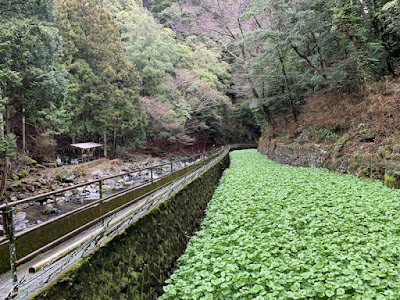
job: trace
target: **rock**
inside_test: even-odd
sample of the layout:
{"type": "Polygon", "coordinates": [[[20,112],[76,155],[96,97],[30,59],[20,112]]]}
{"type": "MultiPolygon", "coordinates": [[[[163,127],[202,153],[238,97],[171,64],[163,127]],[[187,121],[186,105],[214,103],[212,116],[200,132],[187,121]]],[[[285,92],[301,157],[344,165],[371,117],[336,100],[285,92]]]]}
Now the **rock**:
{"type": "Polygon", "coordinates": [[[96,185],[90,185],[86,187],[85,191],[86,191],[90,193],[97,193],[98,191],[98,186],[96,185]]]}
{"type": "Polygon", "coordinates": [[[43,185],[39,182],[35,181],[36,182],[32,182],[31,185],[35,187],[40,187],[43,185]]]}
{"type": "Polygon", "coordinates": [[[105,192],[109,192],[113,190],[113,187],[109,185],[103,185],[102,188],[103,194],[105,192]]]}
{"type": "Polygon", "coordinates": [[[110,161],[111,163],[111,164],[115,165],[119,165],[121,163],[119,159],[115,159],[110,161]]]}
{"type": "Polygon", "coordinates": [[[37,161],[29,157],[26,157],[26,163],[29,165],[36,165],[37,163],[37,161]]]}
{"type": "Polygon", "coordinates": [[[41,169],[45,169],[46,167],[45,166],[41,164],[38,164],[34,167],[41,169]]]}
{"type": "Polygon", "coordinates": [[[50,190],[54,191],[58,188],[57,187],[56,185],[50,185],[50,190]]]}
{"type": "Polygon", "coordinates": [[[97,170],[91,173],[92,176],[103,177],[104,175],[104,174],[103,170],[99,170],[101,169],[97,170]]]}
{"type": "MultiPolygon", "coordinates": [[[[27,209],[29,206],[29,204],[27,203],[25,203],[21,205],[22,209],[27,209]]],[[[32,203],[32,202],[31,201],[31,203],[32,203]]]]}
{"type": "Polygon", "coordinates": [[[57,212],[57,208],[56,210],[52,204],[47,204],[45,208],[42,212],[47,215],[49,214],[53,214],[57,212]]]}
{"type": "Polygon", "coordinates": [[[14,222],[16,223],[20,223],[24,221],[26,217],[26,213],[24,212],[18,212],[14,218],[14,222]]]}
{"type": "Polygon", "coordinates": [[[65,197],[61,197],[56,200],[57,204],[61,205],[65,203],[66,201],[67,203],[67,198],[65,197]]]}
{"type": "Polygon", "coordinates": [[[117,182],[118,185],[125,185],[126,183],[126,181],[122,179],[119,179],[117,182]]]}
{"type": "Polygon", "coordinates": [[[20,178],[24,178],[28,176],[29,173],[27,169],[22,169],[24,170],[20,170],[22,171],[18,173],[18,177],[20,178]]]}
{"type": "Polygon", "coordinates": [[[13,175],[10,175],[10,178],[13,180],[18,180],[19,178],[19,176],[15,174],[11,174],[13,175]]]}
{"type": "Polygon", "coordinates": [[[55,163],[43,163],[44,166],[53,168],[57,167],[57,164],[55,163]]]}
{"type": "Polygon", "coordinates": [[[20,200],[24,200],[22,199],[27,198],[27,196],[23,194],[17,194],[17,199],[20,200]]]}
{"type": "Polygon", "coordinates": [[[47,203],[50,204],[54,203],[54,200],[47,200],[47,203]]]}
{"type": "Polygon", "coordinates": [[[72,191],[68,191],[64,193],[64,196],[67,197],[71,197],[73,195],[72,191]]]}
{"type": "Polygon", "coordinates": [[[37,219],[36,224],[38,224],[38,225],[43,223],[43,221],[39,220],[38,221],[37,219]]]}
{"type": "Polygon", "coordinates": [[[26,229],[27,227],[28,226],[24,223],[19,224],[15,225],[14,230],[17,231],[21,231],[26,229]]]}
{"type": "Polygon", "coordinates": [[[11,196],[10,199],[11,202],[17,201],[19,199],[15,196],[11,196]]]}
{"type": "Polygon", "coordinates": [[[55,175],[55,179],[60,182],[71,182],[75,179],[75,175],[73,171],[70,169],[65,169],[57,171],[54,175],[55,175]]]}

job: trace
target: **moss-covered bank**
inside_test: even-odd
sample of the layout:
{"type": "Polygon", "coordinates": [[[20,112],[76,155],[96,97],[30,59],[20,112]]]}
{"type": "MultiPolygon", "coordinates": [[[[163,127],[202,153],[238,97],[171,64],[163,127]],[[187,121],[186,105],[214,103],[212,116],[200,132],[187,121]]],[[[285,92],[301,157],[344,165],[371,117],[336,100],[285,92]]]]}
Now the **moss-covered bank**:
{"type": "Polygon", "coordinates": [[[323,167],[333,171],[345,174],[351,174],[363,178],[369,178],[379,180],[385,185],[391,188],[400,188],[400,166],[399,162],[385,159],[379,156],[360,153],[347,154],[336,156],[334,152],[326,151],[316,144],[310,145],[301,145],[294,147],[280,143],[273,143],[262,139],[258,148],[259,152],[267,156],[272,160],[279,163],[302,167],[323,167]]]}
{"type": "Polygon", "coordinates": [[[76,263],[73,267],[60,275],[56,281],[36,295],[34,299],[154,299],[162,294],[164,281],[171,275],[177,260],[183,253],[190,238],[198,229],[203,218],[205,209],[217,186],[224,169],[229,166],[229,158],[227,155],[221,162],[169,198],[162,202],[148,213],[128,227],[124,232],[76,263]]]}

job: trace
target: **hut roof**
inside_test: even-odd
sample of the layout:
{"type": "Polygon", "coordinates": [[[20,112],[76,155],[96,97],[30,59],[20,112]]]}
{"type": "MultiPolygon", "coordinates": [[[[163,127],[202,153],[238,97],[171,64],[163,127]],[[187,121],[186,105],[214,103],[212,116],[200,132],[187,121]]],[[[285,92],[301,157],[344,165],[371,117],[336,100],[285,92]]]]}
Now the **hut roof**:
{"type": "Polygon", "coordinates": [[[83,143],[71,144],[72,147],[74,147],[82,149],[90,149],[104,146],[101,144],[96,143],[92,142],[85,142],[87,143],[83,143]]]}

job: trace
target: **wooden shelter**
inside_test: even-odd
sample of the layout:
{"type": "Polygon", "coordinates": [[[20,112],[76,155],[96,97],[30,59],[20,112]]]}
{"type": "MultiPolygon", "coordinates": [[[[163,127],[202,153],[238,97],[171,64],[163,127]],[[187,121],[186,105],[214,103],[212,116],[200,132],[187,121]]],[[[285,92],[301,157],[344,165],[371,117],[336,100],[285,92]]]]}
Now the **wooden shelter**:
{"type": "Polygon", "coordinates": [[[94,154],[96,149],[103,146],[104,145],[92,142],[85,142],[87,143],[83,143],[71,144],[70,146],[76,149],[80,152],[81,158],[77,158],[78,160],[82,160],[82,162],[93,160],[95,158],[94,154]]]}

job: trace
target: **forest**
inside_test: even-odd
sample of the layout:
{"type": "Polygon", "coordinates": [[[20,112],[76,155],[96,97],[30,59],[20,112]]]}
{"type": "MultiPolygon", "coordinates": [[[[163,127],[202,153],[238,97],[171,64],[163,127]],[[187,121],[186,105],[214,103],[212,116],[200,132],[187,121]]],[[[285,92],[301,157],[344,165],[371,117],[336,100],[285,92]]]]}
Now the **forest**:
{"type": "MultiPolygon", "coordinates": [[[[113,156],[130,149],[151,147],[179,149],[199,144],[218,145],[239,142],[255,142],[261,135],[276,136],[284,132],[288,124],[294,124],[296,134],[301,134],[303,124],[299,123],[299,115],[311,113],[317,108],[307,104],[307,99],[319,93],[364,97],[375,83],[389,82],[396,83],[399,75],[400,42],[400,4],[394,0],[191,0],[25,0],[5,0],[0,3],[0,156],[4,176],[12,163],[23,161],[30,157],[40,161],[53,161],[60,147],[77,142],[95,141],[107,145],[108,154],[113,156]]],[[[324,138],[344,132],[337,124],[331,128],[323,128],[324,138]]],[[[340,110],[342,105],[334,101],[329,104],[340,110]]],[[[387,109],[392,112],[396,110],[397,101],[387,109]]],[[[394,123],[393,128],[399,128],[400,124],[394,123]]]]}

